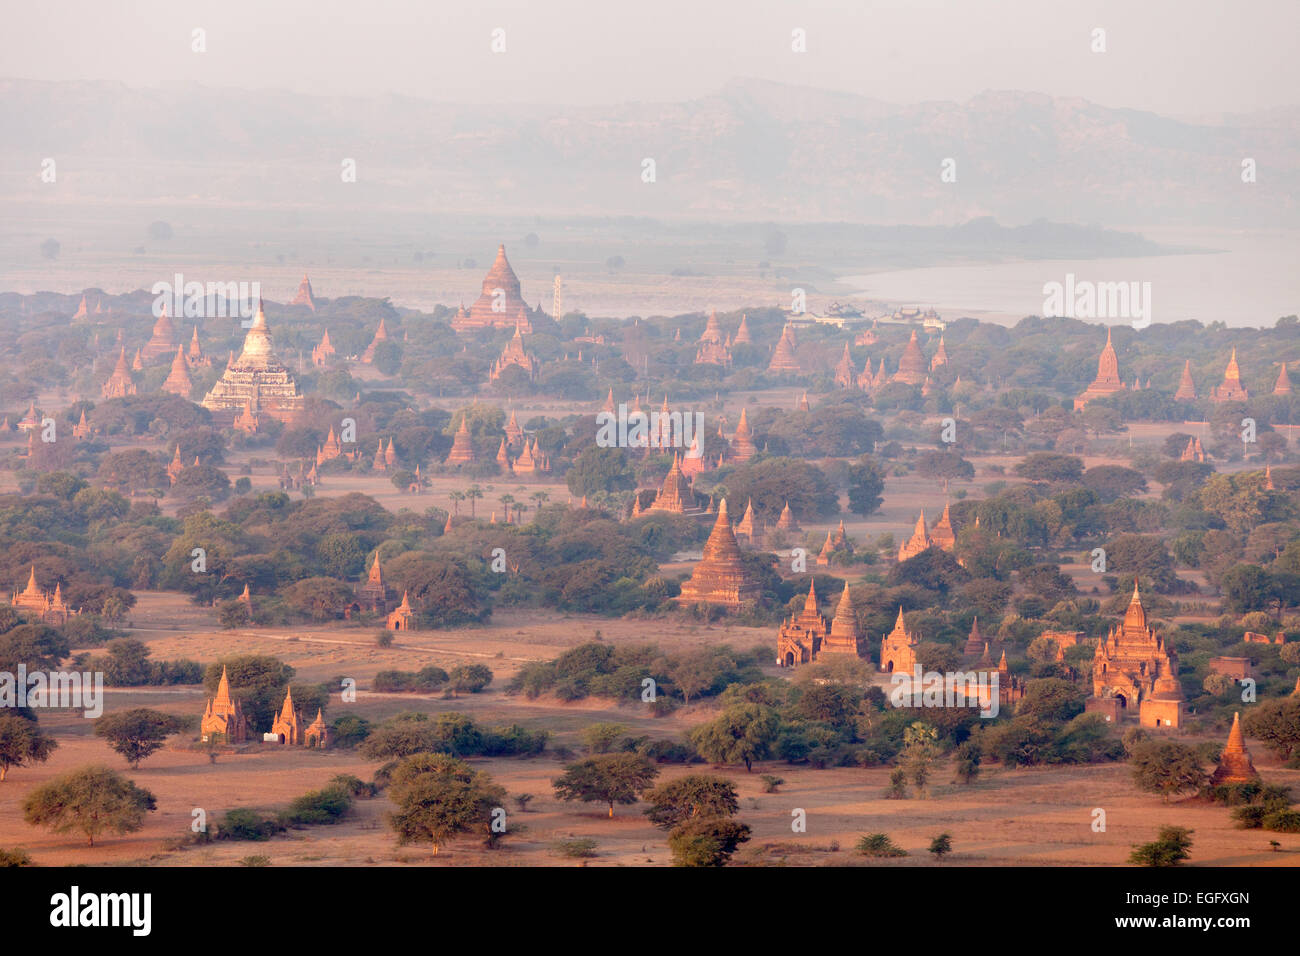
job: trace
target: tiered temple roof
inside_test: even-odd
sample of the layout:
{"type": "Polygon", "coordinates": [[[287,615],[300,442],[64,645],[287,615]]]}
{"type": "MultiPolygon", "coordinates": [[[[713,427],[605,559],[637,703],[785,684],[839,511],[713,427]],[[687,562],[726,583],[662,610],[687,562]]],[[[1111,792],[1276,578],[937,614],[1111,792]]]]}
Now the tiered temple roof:
{"type": "Polygon", "coordinates": [[[532,312],[522,298],[520,282],[507,259],[503,243],[499,248],[494,262],[483,281],[480,295],[468,311],[461,309],[450,324],[456,332],[489,328],[501,328],[520,327],[525,334],[533,333],[532,312]]]}
{"type": "Polygon", "coordinates": [[[1223,383],[1211,391],[1211,400],[1216,402],[1239,401],[1247,401],[1250,395],[1242,383],[1236,356],[1235,346],[1225,371],[1223,383]]]}
{"type": "Polygon", "coordinates": [[[161,310],[161,314],[155,323],[150,340],[141,350],[142,361],[147,364],[151,364],[170,355],[177,347],[175,331],[166,309],[165,302],[161,310]]]}
{"type": "Polygon", "coordinates": [[[903,562],[920,554],[930,547],[935,544],[927,530],[924,513],[922,508],[910,539],[899,548],[898,561],[903,562]]]}
{"type": "Polygon", "coordinates": [[[136,387],[132,379],[123,348],[120,353],[113,372],[102,387],[101,392],[105,399],[119,398],[136,394],[136,387]]]}
{"type": "Polygon", "coordinates": [[[830,627],[829,635],[822,641],[821,654],[843,654],[859,658],[867,658],[869,654],[866,638],[859,625],[847,581],[830,627]]]}
{"type": "Polygon", "coordinates": [[[388,335],[384,318],[381,315],[374,337],[363,353],[360,360],[363,364],[373,364],[374,354],[377,347],[381,342],[387,341],[388,335]]]}
{"type": "Polygon", "coordinates": [[[25,590],[11,594],[10,605],[14,608],[27,611],[42,623],[52,626],[64,626],[70,616],[74,616],[80,612],[73,609],[64,600],[61,588],[61,582],[57,582],[54,591],[45,591],[38,586],[34,564],[32,564],[25,590]]]}
{"type": "Polygon", "coordinates": [[[756,454],[758,450],[753,439],[753,435],[747,420],[746,410],[742,408],[736,431],[731,442],[731,458],[738,462],[746,462],[756,454]]]}
{"type": "Polygon", "coordinates": [[[762,521],[756,517],[752,503],[752,499],[749,499],[743,517],[734,530],[738,538],[743,537],[751,547],[760,547],[762,542],[764,530],[762,521]]]}
{"type": "Polygon", "coordinates": [[[1289,379],[1286,362],[1282,362],[1280,368],[1278,377],[1274,388],[1273,393],[1277,395],[1288,395],[1292,393],[1292,387],[1289,379]]]}
{"type": "Polygon", "coordinates": [[[893,631],[882,638],[880,665],[882,671],[891,673],[896,671],[910,673],[914,671],[917,662],[916,649],[919,643],[918,639],[907,630],[901,605],[893,631]]]}
{"type": "Polygon", "coordinates": [[[680,455],[675,454],[669,471],[653,502],[646,510],[671,512],[677,514],[700,513],[688,480],[681,469],[680,455]]]}
{"type": "Polygon", "coordinates": [[[704,331],[701,336],[695,359],[695,364],[713,364],[725,367],[730,367],[732,360],[731,350],[723,334],[718,321],[716,311],[711,311],[704,331]]]}
{"type": "Polygon", "coordinates": [[[677,600],[684,604],[707,603],[718,604],[733,610],[757,603],[761,593],[759,582],[746,567],[728,519],[725,497],[719,505],[717,518],[704,549],[702,560],[696,565],[689,580],[684,582],[677,600]]]}
{"type": "Polygon", "coordinates": [[[200,726],[202,740],[206,742],[214,735],[220,735],[224,743],[238,743],[247,740],[249,728],[239,700],[231,697],[227,668],[224,665],[215,698],[208,699],[200,726]]]}
{"type": "Polygon", "coordinates": [[[539,369],[539,364],[534,355],[526,350],[522,336],[522,325],[516,325],[515,332],[513,336],[505,346],[500,356],[491,367],[489,375],[489,381],[496,381],[508,367],[515,366],[521,368],[527,375],[530,381],[535,380],[539,369]]]}
{"type": "Polygon", "coordinates": [[[221,424],[230,424],[251,401],[264,413],[286,424],[292,423],[300,414],[304,406],[304,398],[286,367],[278,361],[273,351],[271,333],[260,300],[256,317],[248,331],[239,357],[228,366],[201,404],[212,411],[214,419],[221,424]]]}
{"type": "Polygon", "coordinates": [[[169,392],[187,400],[193,387],[183,346],[178,345],[169,375],[161,387],[162,391],[169,392]]]}
{"type": "Polygon", "coordinates": [[[197,326],[193,326],[192,336],[187,357],[190,368],[209,367],[212,365],[212,360],[203,353],[198,334],[197,326]]]}
{"type": "Polygon", "coordinates": [[[313,292],[308,276],[304,274],[295,296],[289,305],[304,306],[310,309],[314,312],[316,308],[313,292]]]}
{"type": "Polygon", "coordinates": [[[1175,400],[1182,401],[1192,401],[1196,399],[1196,392],[1194,383],[1190,369],[1190,360],[1185,360],[1185,364],[1181,376],[1178,388],[1174,396],[1175,400]]]}
{"type": "Polygon", "coordinates": [[[452,446],[445,463],[452,465],[473,463],[476,459],[474,447],[468,425],[467,416],[463,415],[461,424],[454,437],[452,446]]]}
{"type": "Polygon", "coordinates": [[[337,353],[330,340],[328,329],[325,329],[319,344],[313,347],[312,354],[312,360],[314,365],[322,367],[325,366],[331,357],[337,353]]]}
{"type": "Polygon", "coordinates": [[[898,369],[892,377],[891,381],[915,386],[923,384],[927,378],[928,365],[919,344],[917,332],[913,329],[909,340],[900,359],[898,369]]]}
{"type": "Polygon", "coordinates": [[[930,363],[930,370],[932,371],[944,365],[948,364],[949,359],[946,350],[943,336],[941,335],[938,348],[930,363]]]}
{"type": "Polygon", "coordinates": [[[813,662],[821,650],[823,641],[830,635],[830,626],[819,611],[814,582],[810,581],[810,587],[801,612],[784,620],[779,629],[777,641],[777,663],[781,666],[794,666],[813,662]]]}
{"type": "Polygon", "coordinates": [[[844,389],[852,389],[857,381],[857,373],[855,364],[852,359],[849,344],[846,342],[840,359],[834,369],[834,380],[837,386],[844,389]]]}
{"type": "Polygon", "coordinates": [[[1245,743],[1244,735],[1240,726],[1239,713],[1235,713],[1227,742],[1221,753],[1219,762],[1211,777],[1211,783],[1215,785],[1228,785],[1248,783],[1258,780],[1260,776],[1254,765],[1245,743]]]}
{"type": "Polygon", "coordinates": [[[950,552],[954,550],[956,542],[955,534],[951,524],[950,505],[946,503],[940,519],[930,530],[930,537],[934,545],[946,551],[950,552]]]}
{"type": "Polygon", "coordinates": [[[781,336],[775,348],[768,367],[768,371],[779,373],[787,373],[798,374],[802,371],[794,352],[797,346],[792,325],[787,324],[783,329],[781,336]]]}
{"type": "Polygon", "coordinates": [[[1148,624],[1137,581],[1122,623],[1111,628],[1107,636],[1097,643],[1093,665],[1093,698],[1117,698],[1125,710],[1139,704],[1143,724],[1156,726],[1156,719],[1170,719],[1172,723],[1159,725],[1177,727],[1183,693],[1177,680],[1178,664],[1176,654],[1148,624]]]}
{"type": "Polygon", "coordinates": [[[1111,330],[1107,329],[1107,341],[1099,359],[1097,376],[1087,389],[1074,400],[1074,409],[1078,411],[1083,409],[1090,400],[1111,395],[1127,389],[1120,377],[1117,356],[1112,343],[1111,330]]]}

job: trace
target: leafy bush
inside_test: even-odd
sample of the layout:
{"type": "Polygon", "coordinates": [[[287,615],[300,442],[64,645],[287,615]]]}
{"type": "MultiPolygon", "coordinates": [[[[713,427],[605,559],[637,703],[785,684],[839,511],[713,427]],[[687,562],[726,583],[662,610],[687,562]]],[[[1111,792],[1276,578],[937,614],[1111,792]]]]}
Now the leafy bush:
{"type": "Polygon", "coordinates": [[[563,856],[570,858],[592,858],[597,856],[596,849],[598,845],[595,840],[585,838],[559,841],[553,844],[554,849],[563,856]]]}
{"type": "Polygon", "coordinates": [[[907,852],[895,845],[887,834],[881,833],[876,833],[863,836],[856,845],[857,852],[865,856],[883,858],[908,856],[907,852]]]}
{"type": "Polygon", "coordinates": [[[340,785],[332,785],[318,791],[312,791],[297,798],[291,803],[289,808],[282,816],[282,821],[288,826],[331,825],[340,823],[351,809],[353,798],[350,790],[340,785]]]}
{"type": "Polygon", "coordinates": [[[285,830],[286,826],[275,817],[265,816],[255,810],[240,808],[227,811],[217,829],[216,838],[221,840],[244,841],[263,841],[285,830]]]}

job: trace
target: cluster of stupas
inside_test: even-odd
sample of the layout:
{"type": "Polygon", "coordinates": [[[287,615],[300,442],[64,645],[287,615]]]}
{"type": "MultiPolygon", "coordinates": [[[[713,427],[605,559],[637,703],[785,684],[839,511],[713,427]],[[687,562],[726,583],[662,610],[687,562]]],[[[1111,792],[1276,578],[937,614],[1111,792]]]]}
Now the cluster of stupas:
{"type": "Polygon", "coordinates": [[[551,465],[549,456],[541,450],[538,441],[534,438],[520,437],[518,444],[519,452],[512,457],[511,453],[512,445],[507,439],[503,437],[497,456],[497,461],[503,473],[520,476],[551,473],[551,465]]]}
{"type": "Polygon", "coordinates": [[[326,438],[324,442],[318,446],[315,462],[317,466],[336,458],[343,457],[350,461],[357,461],[357,452],[344,452],[341,440],[331,424],[326,438]]]}
{"type": "MultiPolygon", "coordinates": [[[[228,744],[242,743],[249,739],[251,730],[239,699],[232,696],[227,669],[224,665],[215,697],[207,700],[200,724],[200,733],[202,742],[217,741],[228,744]]],[[[323,748],[329,745],[329,731],[319,707],[315,720],[307,726],[292,699],[291,690],[287,688],[285,700],[273,718],[271,732],[262,738],[287,745],[323,748]]]]}
{"type": "Polygon", "coordinates": [[[869,658],[867,639],[860,627],[847,582],[842,592],[833,617],[829,621],[820,614],[814,584],[810,581],[810,587],[801,612],[786,619],[779,628],[777,643],[777,665],[789,667],[815,662],[825,656],[842,655],[858,659],[869,658]]]}
{"type": "Polygon", "coordinates": [[[946,504],[940,519],[931,527],[927,529],[924,512],[922,508],[910,539],[899,548],[898,561],[903,562],[920,554],[931,547],[937,547],[945,551],[953,552],[956,542],[955,533],[951,523],[950,506],[946,504]]]}
{"type": "Polygon", "coordinates": [[[1187,445],[1182,452],[1180,456],[1180,461],[1187,462],[1195,462],[1202,463],[1206,462],[1208,457],[1198,436],[1190,436],[1187,445]]]}
{"type": "Polygon", "coordinates": [[[246,335],[240,355],[228,366],[201,403],[213,413],[214,420],[220,424],[232,424],[239,415],[255,406],[258,414],[265,414],[286,424],[294,422],[304,409],[304,398],[286,367],[278,361],[273,351],[271,334],[262,304],[259,300],[256,316],[246,335]]]}
{"type": "Polygon", "coordinates": [[[851,554],[853,550],[853,546],[847,535],[842,519],[834,531],[828,531],[826,540],[816,560],[817,565],[827,566],[831,564],[833,556],[836,552],[843,552],[851,554]]]}
{"type": "Polygon", "coordinates": [[[9,602],[13,608],[27,612],[39,622],[51,626],[61,626],[67,623],[69,617],[79,614],[79,610],[71,608],[64,599],[61,587],[61,582],[57,582],[53,591],[45,591],[38,585],[34,565],[32,565],[26,587],[21,591],[12,593],[9,602]]]}
{"type": "MultiPolygon", "coordinates": [[[[914,328],[899,360],[897,369],[892,375],[886,370],[885,357],[881,356],[874,372],[869,356],[862,372],[858,372],[847,342],[839,359],[833,370],[834,382],[842,389],[858,389],[870,392],[893,382],[922,387],[924,393],[928,393],[931,383],[929,373],[947,364],[949,360],[942,335],[936,353],[927,361],[914,328]]],[[[872,332],[869,339],[873,344],[877,339],[872,332]]]]}
{"type": "MultiPolygon", "coordinates": [[[[1090,400],[1107,397],[1129,389],[1121,379],[1115,350],[1112,343],[1111,329],[1107,329],[1107,340],[1099,359],[1097,377],[1074,401],[1075,411],[1082,410],[1090,400]]],[[[1250,394],[1243,382],[1234,347],[1227,363],[1221,385],[1210,388],[1209,399],[1217,403],[1249,400],[1250,394]]],[[[1198,396],[1189,361],[1185,361],[1174,397],[1178,401],[1195,401],[1198,396]]],[[[1292,390],[1286,363],[1282,362],[1273,391],[1274,395],[1290,395],[1292,390]]],[[[1131,389],[1138,390],[1151,387],[1150,378],[1143,387],[1136,377],[1131,389]]]]}
{"type": "MultiPolygon", "coordinates": [[[[86,318],[91,312],[88,307],[87,295],[83,292],[78,308],[72,317],[74,321],[86,318]]],[[[98,300],[92,313],[98,315],[104,313],[102,296],[98,300]]],[[[112,314],[111,305],[108,310],[108,314],[112,314]]]]}
{"type": "MultiPolygon", "coordinates": [[[[684,473],[680,455],[675,453],[668,473],[650,505],[644,511],[648,512],[655,511],[686,515],[698,515],[706,512],[699,505],[691,486],[691,482],[684,473]]],[[[639,494],[634,496],[631,515],[634,519],[644,513],[640,503],[641,498],[639,494]]]]}
{"type": "Polygon", "coordinates": [[[394,440],[390,437],[386,447],[382,438],[378,441],[372,464],[372,469],[381,472],[396,468],[398,464],[398,459],[394,445],[394,440]]]}

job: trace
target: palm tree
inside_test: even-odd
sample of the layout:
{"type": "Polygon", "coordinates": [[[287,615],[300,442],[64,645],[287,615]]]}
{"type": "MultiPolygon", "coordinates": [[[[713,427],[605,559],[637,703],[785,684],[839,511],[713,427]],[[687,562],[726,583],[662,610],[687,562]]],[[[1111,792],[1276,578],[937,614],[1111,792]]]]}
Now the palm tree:
{"type": "Polygon", "coordinates": [[[466,499],[467,495],[464,491],[454,490],[449,493],[449,497],[453,505],[453,515],[458,516],[460,502],[466,499]]]}
{"type": "Polygon", "coordinates": [[[465,492],[465,496],[469,499],[471,510],[471,517],[475,517],[475,506],[476,500],[484,497],[484,493],[478,484],[474,484],[465,492]]]}

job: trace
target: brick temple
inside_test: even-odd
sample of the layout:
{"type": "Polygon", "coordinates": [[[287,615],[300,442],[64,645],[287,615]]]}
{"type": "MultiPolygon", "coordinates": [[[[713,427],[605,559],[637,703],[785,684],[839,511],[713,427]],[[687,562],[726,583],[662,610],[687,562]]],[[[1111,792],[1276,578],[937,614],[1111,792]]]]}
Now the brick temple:
{"type": "Polygon", "coordinates": [[[240,355],[225,371],[200,404],[212,411],[214,422],[228,426],[253,402],[261,413],[287,424],[294,422],[303,410],[304,398],[286,367],[278,361],[273,350],[271,333],[260,301],[253,325],[248,330],[240,355]]]}

